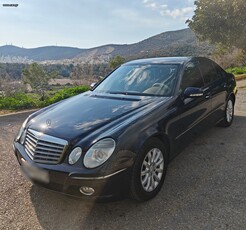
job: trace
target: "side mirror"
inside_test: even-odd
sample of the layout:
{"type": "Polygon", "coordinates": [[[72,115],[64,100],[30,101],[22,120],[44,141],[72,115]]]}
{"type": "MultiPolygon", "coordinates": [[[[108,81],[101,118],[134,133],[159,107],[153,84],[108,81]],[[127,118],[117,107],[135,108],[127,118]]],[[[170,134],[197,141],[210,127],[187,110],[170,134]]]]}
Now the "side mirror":
{"type": "Polygon", "coordinates": [[[186,88],[183,94],[183,97],[184,99],[189,98],[196,98],[204,96],[204,93],[202,89],[201,88],[193,87],[190,87],[186,88]]]}
{"type": "Polygon", "coordinates": [[[90,90],[93,90],[96,85],[96,83],[94,82],[90,84],[90,90]]]}

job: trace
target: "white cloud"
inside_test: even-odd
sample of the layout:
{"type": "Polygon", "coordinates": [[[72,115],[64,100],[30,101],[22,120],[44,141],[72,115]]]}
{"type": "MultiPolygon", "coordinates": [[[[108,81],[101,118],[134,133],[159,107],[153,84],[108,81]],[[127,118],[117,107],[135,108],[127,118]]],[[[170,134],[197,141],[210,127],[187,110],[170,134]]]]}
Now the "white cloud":
{"type": "Polygon", "coordinates": [[[144,6],[148,8],[157,9],[158,7],[158,3],[152,0],[143,0],[144,6]]]}
{"type": "Polygon", "coordinates": [[[151,0],[143,0],[144,5],[145,4],[147,4],[154,1],[151,0]]]}
{"type": "MultiPolygon", "coordinates": [[[[165,23],[157,17],[143,17],[143,16],[139,11],[132,9],[127,9],[121,8],[123,9],[115,9],[111,11],[111,15],[113,15],[113,17],[117,17],[116,16],[121,19],[128,23],[127,28],[129,28],[129,26],[134,25],[135,28],[135,23],[140,27],[144,27],[148,26],[153,27],[153,24],[157,28],[161,26],[165,25],[165,23]]],[[[147,1],[149,0],[144,0],[147,1]]]]}
{"type": "Polygon", "coordinates": [[[158,3],[153,0],[143,0],[143,3],[145,7],[149,8],[156,9],[156,8],[158,4],[158,3]]]}
{"type": "Polygon", "coordinates": [[[162,11],[161,12],[162,15],[166,15],[170,16],[174,18],[178,18],[187,19],[187,18],[190,14],[191,13],[195,10],[194,9],[193,7],[185,7],[183,8],[171,10],[170,9],[166,9],[162,11]]]}
{"type": "MultiPolygon", "coordinates": [[[[173,18],[176,19],[178,18],[184,20],[188,19],[192,14],[194,11],[194,6],[188,6],[180,8],[176,8],[172,9],[166,4],[163,4],[156,0],[143,0],[143,3],[145,7],[150,8],[157,11],[163,16],[168,16],[173,18]]],[[[188,0],[188,5],[192,4],[191,3],[191,0],[188,0]]],[[[193,4],[193,1],[192,2],[193,4]]]]}

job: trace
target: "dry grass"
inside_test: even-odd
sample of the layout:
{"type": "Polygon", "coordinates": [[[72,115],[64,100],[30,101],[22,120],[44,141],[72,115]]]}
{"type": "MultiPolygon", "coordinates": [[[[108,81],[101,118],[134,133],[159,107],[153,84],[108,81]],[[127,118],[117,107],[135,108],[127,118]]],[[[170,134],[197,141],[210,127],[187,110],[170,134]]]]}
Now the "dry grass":
{"type": "Polygon", "coordinates": [[[0,110],[0,115],[4,115],[12,113],[15,113],[17,111],[7,110],[0,110]]]}
{"type": "Polygon", "coordinates": [[[14,114],[28,112],[33,112],[39,109],[27,109],[25,110],[0,110],[0,116],[2,116],[10,114],[14,114]]]}
{"type": "Polygon", "coordinates": [[[242,75],[237,75],[235,76],[237,81],[246,79],[246,74],[240,74],[242,75]]]}

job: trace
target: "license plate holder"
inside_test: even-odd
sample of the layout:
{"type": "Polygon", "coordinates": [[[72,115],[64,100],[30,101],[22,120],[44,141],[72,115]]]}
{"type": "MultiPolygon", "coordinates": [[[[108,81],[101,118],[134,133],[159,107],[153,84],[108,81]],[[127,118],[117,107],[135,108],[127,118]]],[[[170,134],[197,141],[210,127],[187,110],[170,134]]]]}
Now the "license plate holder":
{"type": "Polygon", "coordinates": [[[27,176],[31,179],[34,180],[45,183],[49,183],[49,175],[48,171],[41,169],[32,165],[28,162],[22,158],[21,157],[21,161],[20,161],[22,169],[26,175],[27,176]]]}

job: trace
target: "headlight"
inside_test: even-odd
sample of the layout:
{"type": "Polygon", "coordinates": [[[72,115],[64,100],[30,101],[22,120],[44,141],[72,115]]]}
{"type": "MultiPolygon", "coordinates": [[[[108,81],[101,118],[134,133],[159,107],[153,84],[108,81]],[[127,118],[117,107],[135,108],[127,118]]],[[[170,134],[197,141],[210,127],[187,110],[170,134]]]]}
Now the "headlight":
{"type": "Polygon", "coordinates": [[[112,154],[115,148],[115,142],[114,140],[110,138],[106,138],[94,144],[87,152],[84,157],[84,163],[85,167],[89,168],[93,168],[97,167],[101,165],[106,161],[108,160],[108,159],[112,154]]]}
{"type": "Polygon", "coordinates": [[[20,129],[19,130],[19,131],[15,139],[15,141],[19,141],[26,127],[29,117],[23,122],[23,123],[20,129]]]}
{"type": "Polygon", "coordinates": [[[81,156],[82,152],[82,149],[79,147],[77,147],[73,149],[69,156],[69,160],[68,158],[69,164],[73,165],[74,164],[78,161],[81,156]]]}

